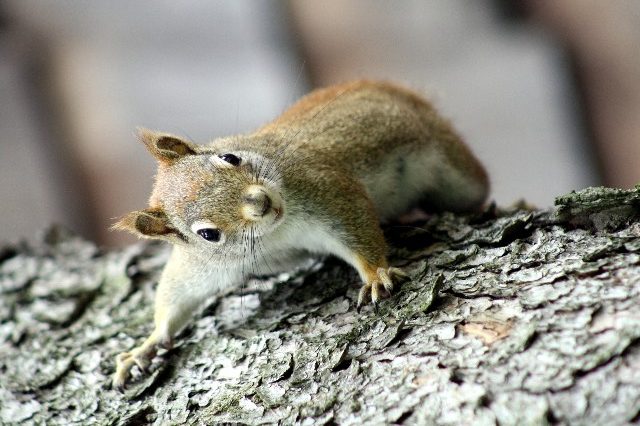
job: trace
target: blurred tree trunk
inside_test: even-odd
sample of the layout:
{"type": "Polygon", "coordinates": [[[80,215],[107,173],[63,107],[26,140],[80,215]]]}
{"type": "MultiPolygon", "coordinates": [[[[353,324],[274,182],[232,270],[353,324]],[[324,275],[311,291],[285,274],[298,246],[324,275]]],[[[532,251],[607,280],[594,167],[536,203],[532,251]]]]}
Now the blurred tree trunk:
{"type": "Polygon", "coordinates": [[[160,353],[148,376],[136,376],[124,395],[109,388],[116,354],[141,342],[151,329],[153,288],[169,250],[162,245],[142,243],[117,252],[102,252],[91,244],[53,227],[38,244],[0,249],[0,419],[1,423],[70,424],[211,424],[216,422],[338,424],[455,424],[626,423],[640,419],[640,255],[640,188],[630,191],[594,188],[559,198],[554,212],[516,208],[506,211],[489,210],[480,216],[462,217],[445,214],[414,227],[389,227],[386,234],[393,247],[392,262],[405,268],[413,277],[375,311],[369,306],[359,314],[352,308],[360,284],[354,271],[335,259],[324,259],[290,274],[252,280],[243,288],[219,297],[194,319],[170,352],[160,353]]]}

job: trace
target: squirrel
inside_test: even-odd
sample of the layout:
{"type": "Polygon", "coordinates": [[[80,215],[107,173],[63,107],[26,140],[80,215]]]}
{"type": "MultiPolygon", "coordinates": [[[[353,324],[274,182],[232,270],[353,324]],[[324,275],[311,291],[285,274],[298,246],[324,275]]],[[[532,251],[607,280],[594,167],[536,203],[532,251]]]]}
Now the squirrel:
{"type": "Polygon", "coordinates": [[[145,372],[158,348],[171,346],[173,337],[189,320],[193,312],[204,300],[226,288],[239,285],[250,275],[270,274],[291,268],[314,253],[335,255],[355,268],[363,282],[357,301],[357,308],[391,294],[395,284],[409,278],[402,270],[389,266],[386,256],[387,249],[380,223],[396,218],[417,206],[428,206],[430,210],[475,211],[482,207],[490,189],[486,171],[447,120],[441,117],[427,100],[411,90],[388,82],[355,81],[314,91],[305,96],[273,121],[250,134],[220,138],[207,145],[198,145],[171,134],[140,129],[139,138],[159,164],[148,208],[130,213],[115,224],[114,228],[129,231],[141,237],[168,241],[173,244],[173,250],[160,278],[155,298],[155,329],[141,345],[117,356],[112,386],[122,391],[135,364],[145,372]]]}

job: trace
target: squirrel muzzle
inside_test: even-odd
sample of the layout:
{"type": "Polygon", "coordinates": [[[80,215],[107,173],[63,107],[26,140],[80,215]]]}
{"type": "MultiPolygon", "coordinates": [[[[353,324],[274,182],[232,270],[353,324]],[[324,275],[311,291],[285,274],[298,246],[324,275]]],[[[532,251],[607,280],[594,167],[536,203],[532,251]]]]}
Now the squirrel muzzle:
{"type": "Polygon", "coordinates": [[[250,185],[242,196],[243,207],[242,205],[242,215],[246,220],[257,221],[269,213],[272,209],[273,202],[266,189],[259,185],[250,185]]]}

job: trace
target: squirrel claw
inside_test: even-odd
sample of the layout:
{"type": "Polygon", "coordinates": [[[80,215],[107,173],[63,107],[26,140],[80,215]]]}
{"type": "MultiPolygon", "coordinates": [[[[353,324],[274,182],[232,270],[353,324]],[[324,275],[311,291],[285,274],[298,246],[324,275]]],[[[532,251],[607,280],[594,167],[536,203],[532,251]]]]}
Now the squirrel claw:
{"type": "Polygon", "coordinates": [[[120,393],[124,393],[126,383],[130,376],[129,368],[121,366],[119,363],[117,369],[113,376],[112,381],[112,388],[120,392],[120,393]]]}
{"type": "Polygon", "coordinates": [[[389,267],[386,272],[387,272],[393,281],[394,277],[398,282],[405,282],[410,280],[411,279],[409,275],[402,270],[402,269],[394,267],[389,267]]]}
{"type": "Polygon", "coordinates": [[[362,307],[370,297],[371,293],[371,288],[372,288],[371,284],[370,284],[365,283],[361,288],[358,297],[357,304],[357,308],[358,312],[360,311],[362,307]]]}
{"type": "Polygon", "coordinates": [[[377,310],[378,301],[382,299],[390,296],[394,288],[394,282],[402,282],[410,279],[408,275],[400,269],[395,267],[383,268],[381,267],[376,270],[376,275],[373,280],[364,284],[361,289],[358,296],[357,309],[358,313],[363,305],[370,300],[377,310]]]}
{"type": "Polygon", "coordinates": [[[112,388],[122,394],[124,394],[126,388],[125,383],[127,382],[118,379],[117,381],[115,377],[112,380],[112,388]]]}
{"type": "Polygon", "coordinates": [[[138,347],[129,352],[120,353],[116,358],[116,371],[112,379],[112,387],[120,392],[124,392],[125,386],[127,381],[131,375],[131,368],[135,365],[145,374],[149,372],[149,368],[151,364],[151,360],[156,354],[155,348],[148,348],[138,347]]]}

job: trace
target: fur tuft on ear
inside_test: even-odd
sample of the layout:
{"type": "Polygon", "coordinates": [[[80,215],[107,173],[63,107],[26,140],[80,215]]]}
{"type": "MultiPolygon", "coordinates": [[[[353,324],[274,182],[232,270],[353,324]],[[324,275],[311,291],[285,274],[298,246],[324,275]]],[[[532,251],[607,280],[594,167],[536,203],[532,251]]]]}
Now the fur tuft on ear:
{"type": "Polygon", "coordinates": [[[170,164],[176,161],[180,158],[187,155],[193,155],[197,153],[195,145],[191,144],[176,136],[165,133],[157,133],[145,128],[138,128],[138,138],[146,147],[151,154],[161,163],[170,164]]]}
{"type": "Polygon", "coordinates": [[[139,237],[154,239],[173,240],[177,239],[181,241],[185,240],[184,236],[172,226],[163,210],[158,208],[149,208],[144,210],[131,212],[124,217],[112,226],[112,229],[128,231],[139,237]]]}

